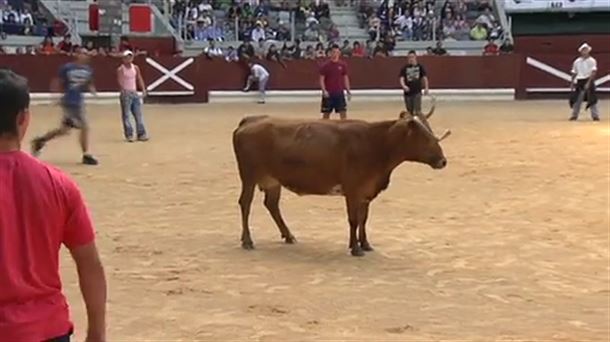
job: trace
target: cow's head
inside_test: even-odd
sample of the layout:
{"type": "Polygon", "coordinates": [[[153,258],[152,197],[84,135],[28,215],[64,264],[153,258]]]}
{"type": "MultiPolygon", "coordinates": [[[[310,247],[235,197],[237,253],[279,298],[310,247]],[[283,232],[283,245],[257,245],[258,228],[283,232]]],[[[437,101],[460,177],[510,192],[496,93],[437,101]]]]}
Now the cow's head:
{"type": "Polygon", "coordinates": [[[391,137],[391,143],[394,144],[394,148],[398,148],[400,156],[403,160],[418,162],[426,164],[435,169],[441,169],[445,167],[447,162],[440,144],[440,142],[451,134],[450,130],[445,131],[441,137],[436,137],[432,131],[427,119],[432,115],[433,110],[426,115],[421,114],[417,115],[412,115],[404,112],[400,114],[400,117],[392,128],[391,137]]]}

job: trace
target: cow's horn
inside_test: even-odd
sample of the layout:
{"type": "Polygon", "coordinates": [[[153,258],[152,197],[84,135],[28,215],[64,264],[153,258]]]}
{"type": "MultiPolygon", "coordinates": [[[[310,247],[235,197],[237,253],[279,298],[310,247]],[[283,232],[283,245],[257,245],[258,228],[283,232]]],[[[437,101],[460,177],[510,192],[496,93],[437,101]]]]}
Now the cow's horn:
{"type": "Polygon", "coordinates": [[[400,119],[404,119],[408,117],[409,115],[410,117],[410,113],[409,113],[406,111],[402,111],[401,113],[400,111],[399,117],[400,119]]]}
{"type": "Polygon", "coordinates": [[[433,114],[435,110],[436,102],[436,98],[433,96],[431,96],[431,100],[432,106],[428,114],[426,114],[426,117],[427,119],[431,117],[433,114]]]}
{"type": "Polygon", "coordinates": [[[450,130],[446,130],[438,139],[439,142],[443,140],[451,135],[451,131],[450,130]]]}

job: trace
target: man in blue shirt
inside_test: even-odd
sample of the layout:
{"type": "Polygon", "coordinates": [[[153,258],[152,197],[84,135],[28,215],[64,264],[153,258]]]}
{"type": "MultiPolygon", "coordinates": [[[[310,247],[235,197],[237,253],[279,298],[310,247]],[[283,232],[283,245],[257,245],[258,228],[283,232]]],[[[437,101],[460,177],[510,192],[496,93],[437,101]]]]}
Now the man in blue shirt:
{"type": "Polygon", "coordinates": [[[74,62],[68,63],[61,67],[59,71],[58,78],[54,80],[53,85],[54,90],[60,90],[63,94],[61,101],[61,105],[64,112],[60,127],[50,131],[40,137],[35,138],[32,142],[32,151],[33,155],[37,156],[48,141],[60,136],[68,134],[71,129],[80,129],[80,142],[83,154],[82,160],[83,164],[90,165],[97,165],[98,161],[88,152],[89,138],[89,129],[84,110],[84,103],[83,92],[89,91],[95,95],[95,88],[93,82],[93,72],[89,64],[89,58],[81,47],[76,53],[76,57],[74,62]]]}

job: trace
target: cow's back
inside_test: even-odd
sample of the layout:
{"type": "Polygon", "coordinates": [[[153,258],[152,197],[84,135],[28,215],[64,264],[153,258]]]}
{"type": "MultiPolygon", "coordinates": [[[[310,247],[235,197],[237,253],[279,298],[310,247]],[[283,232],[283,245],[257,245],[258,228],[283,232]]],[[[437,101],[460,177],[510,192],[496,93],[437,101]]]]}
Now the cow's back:
{"type": "Polygon", "coordinates": [[[234,143],[239,162],[247,164],[239,167],[248,169],[250,175],[259,185],[276,181],[297,193],[325,194],[342,181],[342,177],[350,166],[348,165],[349,153],[364,149],[357,146],[366,143],[367,122],[349,121],[310,120],[304,121],[279,119],[267,117],[260,117],[243,122],[235,133],[234,143]]]}

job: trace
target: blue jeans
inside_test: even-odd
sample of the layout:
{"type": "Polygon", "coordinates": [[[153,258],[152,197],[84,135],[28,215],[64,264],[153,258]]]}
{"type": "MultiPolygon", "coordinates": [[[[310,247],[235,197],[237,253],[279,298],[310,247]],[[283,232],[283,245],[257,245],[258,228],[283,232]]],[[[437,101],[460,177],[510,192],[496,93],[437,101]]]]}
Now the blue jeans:
{"type": "Polygon", "coordinates": [[[143,115],[141,109],[141,100],[136,92],[122,91],[120,97],[124,134],[126,138],[133,138],[133,129],[130,118],[130,113],[134,117],[136,125],[136,132],[138,138],[146,137],[147,133],[144,124],[143,115]]]}

